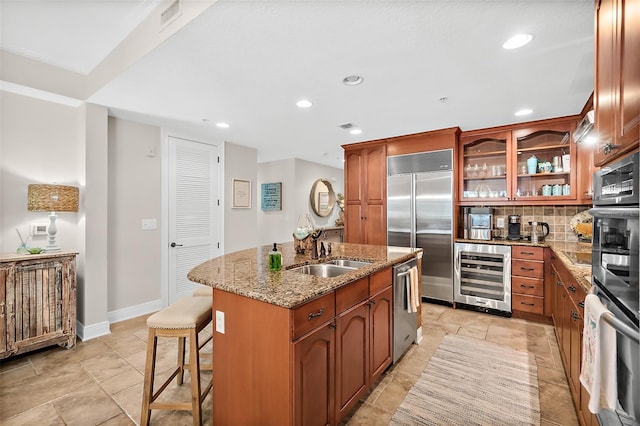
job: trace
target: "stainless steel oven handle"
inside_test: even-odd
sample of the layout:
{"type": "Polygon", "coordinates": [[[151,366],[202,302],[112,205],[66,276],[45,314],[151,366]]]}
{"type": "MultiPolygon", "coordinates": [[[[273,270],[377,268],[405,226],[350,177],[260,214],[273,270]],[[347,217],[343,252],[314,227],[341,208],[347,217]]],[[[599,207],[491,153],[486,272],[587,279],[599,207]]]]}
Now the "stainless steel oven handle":
{"type": "MultiPolygon", "coordinates": [[[[603,319],[614,329],[635,342],[640,344],[640,331],[631,327],[620,320],[612,313],[603,313],[603,319]]],[[[589,289],[589,294],[595,294],[595,287],[593,286],[589,289]]]]}
{"type": "Polygon", "coordinates": [[[617,331],[629,338],[635,342],[640,344],[640,333],[638,329],[634,329],[621,321],[612,314],[610,313],[603,313],[603,319],[617,331]]]}
{"type": "Polygon", "coordinates": [[[639,217],[640,213],[639,214],[640,209],[636,206],[637,207],[594,207],[588,210],[591,215],[595,217],[603,217],[626,218],[634,218],[639,217]]]}

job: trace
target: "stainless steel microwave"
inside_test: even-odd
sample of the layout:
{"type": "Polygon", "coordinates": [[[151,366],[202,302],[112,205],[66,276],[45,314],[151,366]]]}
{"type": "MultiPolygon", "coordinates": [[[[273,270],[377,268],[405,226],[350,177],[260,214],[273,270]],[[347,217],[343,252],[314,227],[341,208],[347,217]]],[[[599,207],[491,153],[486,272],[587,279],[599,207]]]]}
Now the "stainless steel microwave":
{"type": "Polygon", "coordinates": [[[638,205],[638,184],[639,154],[637,152],[621,160],[610,165],[604,167],[593,175],[594,196],[593,201],[594,206],[614,206],[612,205],[631,206],[638,205]]]}

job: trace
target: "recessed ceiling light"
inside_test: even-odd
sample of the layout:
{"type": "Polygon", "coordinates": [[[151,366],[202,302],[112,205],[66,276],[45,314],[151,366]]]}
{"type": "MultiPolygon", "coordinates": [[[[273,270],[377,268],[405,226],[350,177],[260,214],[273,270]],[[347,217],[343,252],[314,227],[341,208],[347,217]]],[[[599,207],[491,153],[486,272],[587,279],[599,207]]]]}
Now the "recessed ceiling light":
{"type": "Polygon", "coordinates": [[[533,38],[533,36],[529,34],[516,34],[503,43],[502,47],[509,50],[519,48],[529,43],[533,38]]]}
{"type": "Polygon", "coordinates": [[[313,105],[312,102],[306,99],[302,99],[298,101],[297,100],[296,104],[298,107],[303,108],[308,108],[312,106],[313,105]]]}
{"type": "Polygon", "coordinates": [[[357,128],[354,128],[350,130],[350,134],[354,135],[358,135],[362,133],[362,130],[357,128]]]}
{"type": "Polygon", "coordinates": [[[216,123],[216,126],[220,128],[228,128],[230,127],[228,123],[224,122],[220,122],[216,123]]]}
{"type": "Polygon", "coordinates": [[[531,114],[533,111],[530,109],[525,109],[527,108],[523,109],[522,109],[514,113],[515,116],[523,116],[531,114]]]}
{"type": "Polygon", "coordinates": [[[363,82],[363,78],[362,76],[354,75],[350,75],[352,76],[348,76],[343,79],[343,84],[351,86],[358,85],[362,83],[363,82]]]}

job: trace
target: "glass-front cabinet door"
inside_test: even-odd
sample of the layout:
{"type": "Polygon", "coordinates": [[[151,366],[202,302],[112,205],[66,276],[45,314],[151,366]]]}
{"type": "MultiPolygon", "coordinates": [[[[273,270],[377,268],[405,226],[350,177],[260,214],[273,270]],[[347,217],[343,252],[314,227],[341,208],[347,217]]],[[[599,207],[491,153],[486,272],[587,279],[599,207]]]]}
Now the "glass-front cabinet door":
{"type": "Polygon", "coordinates": [[[470,134],[461,137],[462,154],[459,171],[461,186],[460,203],[468,202],[491,203],[509,200],[511,196],[510,189],[511,184],[509,178],[510,167],[509,156],[511,136],[510,132],[487,134],[470,134]]]}
{"type": "Polygon", "coordinates": [[[568,123],[533,127],[513,131],[512,137],[516,153],[512,158],[513,179],[512,184],[512,195],[514,200],[525,201],[540,201],[545,204],[563,200],[576,199],[576,173],[571,173],[571,169],[576,166],[576,154],[571,136],[574,125],[568,123]]]}

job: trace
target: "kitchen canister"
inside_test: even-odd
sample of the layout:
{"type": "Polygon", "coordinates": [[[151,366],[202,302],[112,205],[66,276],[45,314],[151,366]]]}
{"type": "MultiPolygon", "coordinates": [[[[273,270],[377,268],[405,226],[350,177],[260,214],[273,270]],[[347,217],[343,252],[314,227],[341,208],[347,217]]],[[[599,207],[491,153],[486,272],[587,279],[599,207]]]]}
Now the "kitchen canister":
{"type": "Polygon", "coordinates": [[[565,173],[570,171],[570,156],[569,154],[566,154],[562,155],[562,166],[563,170],[565,173]]]}
{"type": "Polygon", "coordinates": [[[545,196],[550,196],[552,193],[552,187],[549,185],[543,185],[542,188],[542,195],[545,196]]]}
{"type": "Polygon", "coordinates": [[[558,196],[562,195],[563,188],[561,185],[557,184],[552,186],[552,195],[554,196],[558,196]]]}
{"type": "Polygon", "coordinates": [[[538,165],[538,161],[537,156],[536,158],[535,155],[527,159],[527,168],[528,174],[536,174],[537,169],[538,165]]]}
{"type": "Polygon", "coordinates": [[[568,184],[564,184],[562,188],[562,195],[570,195],[570,185],[568,184]]]}

